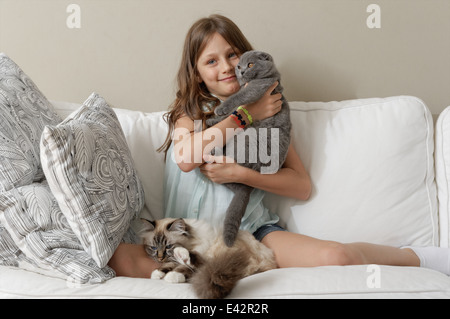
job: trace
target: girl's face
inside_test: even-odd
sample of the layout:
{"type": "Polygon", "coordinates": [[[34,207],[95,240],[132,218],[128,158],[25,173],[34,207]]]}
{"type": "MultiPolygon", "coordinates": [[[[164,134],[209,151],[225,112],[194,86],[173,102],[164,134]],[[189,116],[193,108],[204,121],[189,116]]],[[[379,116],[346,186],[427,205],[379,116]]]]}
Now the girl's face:
{"type": "Polygon", "coordinates": [[[206,45],[203,51],[198,58],[197,69],[200,77],[198,82],[204,82],[210,93],[222,100],[226,100],[230,96],[239,90],[240,86],[235,75],[235,67],[239,61],[239,57],[227,41],[219,34],[215,33],[206,45]]]}

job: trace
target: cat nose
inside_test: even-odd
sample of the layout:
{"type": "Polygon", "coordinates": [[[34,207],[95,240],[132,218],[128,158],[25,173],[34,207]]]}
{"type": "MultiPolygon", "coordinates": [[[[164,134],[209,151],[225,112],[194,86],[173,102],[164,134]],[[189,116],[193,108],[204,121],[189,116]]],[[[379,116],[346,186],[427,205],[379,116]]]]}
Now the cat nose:
{"type": "Polygon", "coordinates": [[[163,260],[165,256],[164,252],[158,252],[158,257],[157,255],[158,261],[162,261],[163,260]]]}

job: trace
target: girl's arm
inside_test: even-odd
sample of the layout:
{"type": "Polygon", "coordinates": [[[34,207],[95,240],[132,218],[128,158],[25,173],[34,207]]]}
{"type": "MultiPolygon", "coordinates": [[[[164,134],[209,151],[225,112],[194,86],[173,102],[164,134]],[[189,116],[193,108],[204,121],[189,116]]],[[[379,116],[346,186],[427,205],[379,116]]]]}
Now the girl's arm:
{"type": "Polygon", "coordinates": [[[232,118],[228,117],[215,125],[203,131],[203,127],[198,128],[194,128],[194,121],[186,116],[178,120],[175,125],[174,136],[173,136],[175,160],[182,171],[188,172],[203,164],[203,154],[208,154],[215,146],[222,147],[227,143],[227,137],[231,139],[232,135],[227,136],[226,131],[227,128],[237,129],[238,125],[232,118]],[[217,137],[222,136],[221,140],[217,139],[211,140],[209,137],[213,135],[217,137]]]}
{"type": "MultiPolygon", "coordinates": [[[[222,148],[228,140],[234,137],[234,134],[227,134],[227,128],[236,129],[240,126],[232,118],[228,117],[210,128],[203,130],[205,127],[194,127],[194,121],[185,115],[175,123],[173,139],[174,145],[174,153],[176,161],[181,170],[188,172],[203,164],[203,154],[209,154],[214,147],[222,148]],[[211,136],[216,137],[222,137],[215,139],[211,139],[211,136]]],[[[271,86],[260,100],[254,103],[247,105],[246,108],[253,118],[253,120],[261,120],[272,116],[281,110],[282,103],[281,99],[282,95],[279,93],[272,95],[272,91],[277,87],[278,81],[271,86]]]]}
{"type": "Polygon", "coordinates": [[[227,183],[234,182],[241,183],[273,193],[302,200],[307,200],[311,193],[311,181],[309,175],[305,169],[301,160],[291,143],[288,152],[286,160],[282,168],[276,174],[262,174],[249,168],[244,167],[236,163],[226,163],[223,157],[210,157],[206,159],[209,161],[214,161],[214,163],[208,163],[201,166],[200,169],[203,174],[216,183],[227,183]]]}

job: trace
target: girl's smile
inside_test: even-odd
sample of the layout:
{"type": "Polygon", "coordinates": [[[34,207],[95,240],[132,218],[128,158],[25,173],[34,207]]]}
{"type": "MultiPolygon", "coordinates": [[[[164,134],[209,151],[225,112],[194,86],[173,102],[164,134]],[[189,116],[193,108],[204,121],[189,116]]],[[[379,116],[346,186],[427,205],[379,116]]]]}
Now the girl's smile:
{"type": "Polygon", "coordinates": [[[236,80],[236,76],[234,75],[220,80],[218,81],[225,81],[229,82],[230,81],[234,81],[236,80]]]}

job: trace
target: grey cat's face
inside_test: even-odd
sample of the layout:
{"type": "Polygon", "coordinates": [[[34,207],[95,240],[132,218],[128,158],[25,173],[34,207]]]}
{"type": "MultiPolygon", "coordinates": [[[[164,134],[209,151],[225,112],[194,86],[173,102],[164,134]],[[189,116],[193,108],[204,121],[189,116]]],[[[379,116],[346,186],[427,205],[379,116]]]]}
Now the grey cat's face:
{"type": "Polygon", "coordinates": [[[273,62],[273,58],[267,53],[260,51],[256,51],[252,50],[244,53],[240,58],[240,60],[235,69],[236,76],[241,86],[253,79],[259,79],[263,78],[272,77],[277,71],[273,62]]]}
{"type": "Polygon", "coordinates": [[[162,263],[171,261],[174,254],[174,249],[179,246],[185,246],[189,236],[188,226],[183,219],[165,219],[157,221],[150,221],[143,219],[142,220],[145,226],[141,234],[146,252],[152,258],[157,261],[162,263]]]}

